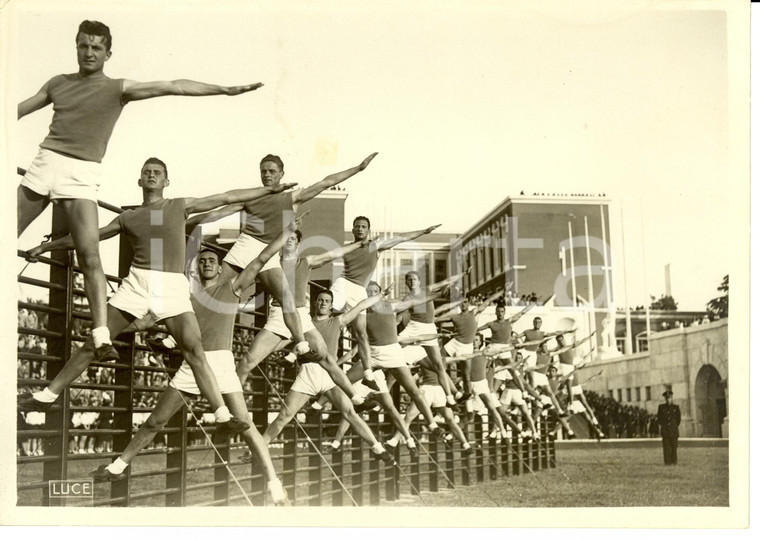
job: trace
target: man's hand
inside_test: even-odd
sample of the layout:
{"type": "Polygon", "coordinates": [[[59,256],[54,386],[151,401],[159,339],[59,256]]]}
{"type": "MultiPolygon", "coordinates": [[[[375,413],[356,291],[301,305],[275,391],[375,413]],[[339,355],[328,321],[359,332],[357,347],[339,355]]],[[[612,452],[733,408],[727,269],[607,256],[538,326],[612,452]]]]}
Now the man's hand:
{"type": "Polygon", "coordinates": [[[297,185],[297,183],[283,183],[269,186],[268,187],[272,194],[276,194],[280,193],[297,185]]]}
{"type": "Polygon", "coordinates": [[[295,230],[297,228],[301,227],[306,218],[311,211],[312,210],[307,210],[301,214],[292,221],[292,226],[289,225],[289,229],[295,230]]]}
{"type": "Polygon", "coordinates": [[[379,152],[374,152],[362,161],[362,162],[359,166],[359,170],[362,171],[367,168],[367,167],[374,158],[378,153],[379,152]]]}
{"type": "Polygon", "coordinates": [[[263,86],[264,84],[259,82],[259,83],[250,84],[248,85],[227,87],[226,95],[230,96],[234,96],[253,91],[263,86]]]}
{"type": "Polygon", "coordinates": [[[26,251],[25,258],[28,262],[33,263],[38,262],[38,257],[46,251],[44,243],[31,249],[26,251]]]}
{"type": "Polygon", "coordinates": [[[392,291],[395,281],[394,281],[390,283],[388,287],[381,291],[381,295],[385,297],[386,296],[388,296],[392,291]]]}
{"type": "Polygon", "coordinates": [[[430,233],[436,229],[441,226],[441,224],[437,224],[430,227],[426,228],[424,234],[428,234],[430,233]]]}

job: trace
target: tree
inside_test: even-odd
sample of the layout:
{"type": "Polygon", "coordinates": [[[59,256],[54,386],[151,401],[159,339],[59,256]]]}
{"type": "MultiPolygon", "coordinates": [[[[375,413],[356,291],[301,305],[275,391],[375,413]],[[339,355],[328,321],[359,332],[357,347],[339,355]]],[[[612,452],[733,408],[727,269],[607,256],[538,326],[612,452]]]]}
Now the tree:
{"type": "Polygon", "coordinates": [[[650,295],[651,303],[649,308],[652,310],[677,310],[677,303],[672,296],[662,294],[659,299],[655,299],[655,296],[650,295]]]}
{"type": "Polygon", "coordinates": [[[728,317],[729,303],[729,276],[726,275],[717,289],[723,295],[712,299],[707,303],[706,308],[711,318],[724,318],[728,317]]]}

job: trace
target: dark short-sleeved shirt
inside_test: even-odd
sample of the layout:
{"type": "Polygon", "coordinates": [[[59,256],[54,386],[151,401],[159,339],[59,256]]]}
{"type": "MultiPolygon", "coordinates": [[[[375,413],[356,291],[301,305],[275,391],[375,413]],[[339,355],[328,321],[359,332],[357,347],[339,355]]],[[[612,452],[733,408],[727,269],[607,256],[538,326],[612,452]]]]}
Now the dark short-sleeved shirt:
{"type": "Polygon", "coordinates": [[[100,163],[105,154],[110,137],[124,106],[122,99],[124,79],[112,79],[104,75],[100,76],[81,77],[78,73],[55,76],[49,81],[47,87],[49,96],[53,104],[53,118],[49,128],[49,133],[39,147],[77,159],[100,163]]]}
{"type": "Polygon", "coordinates": [[[343,276],[346,280],[363,287],[367,286],[371,276],[375,270],[379,256],[376,246],[374,242],[370,242],[369,245],[363,246],[345,255],[343,259],[344,267],[343,276]]]}
{"type": "Polygon", "coordinates": [[[338,348],[341,329],[338,316],[330,316],[322,320],[312,319],[313,324],[317,330],[322,336],[326,344],[328,352],[332,357],[337,358],[338,348]]]}
{"type": "MultiPolygon", "coordinates": [[[[536,341],[544,338],[545,334],[544,332],[540,330],[531,329],[525,331],[526,341],[536,341]]],[[[533,351],[537,351],[539,344],[535,344],[525,347],[526,350],[533,351]]]]}
{"type": "Polygon", "coordinates": [[[234,291],[232,279],[224,279],[215,285],[198,291],[192,294],[191,303],[200,327],[202,344],[204,351],[231,350],[232,344],[235,320],[238,309],[239,298],[234,291]]]}
{"type": "Polygon", "coordinates": [[[255,199],[245,203],[246,220],[243,232],[267,244],[273,243],[287,225],[292,221],[293,213],[293,192],[282,192],[255,199]]]}
{"type": "Polygon", "coordinates": [[[308,291],[308,285],[311,269],[307,260],[304,256],[296,259],[281,259],[280,263],[289,286],[294,298],[296,307],[307,307],[309,304],[308,291]]]}
{"type": "Polygon", "coordinates": [[[496,320],[491,322],[488,326],[492,333],[491,343],[507,344],[511,341],[512,331],[512,323],[507,319],[500,321],[496,320]]]}
{"type": "MultiPolygon", "coordinates": [[[[435,310],[432,299],[424,303],[415,305],[409,309],[411,320],[416,322],[429,324],[434,322],[435,314],[435,310]]],[[[417,299],[426,297],[424,291],[417,295],[407,295],[403,300],[412,299],[417,299]]]]}
{"type": "Polygon", "coordinates": [[[471,310],[466,312],[457,314],[452,317],[451,320],[454,326],[455,334],[455,338],[460,342],[466,344],[473,343],[477,330],[477,320],[475,315],[471,310]]]}
{"type": "Polygon", "coordinates": [[[367,311],[367,332],[369,344],[375,346],[382,346],[397,343],[398,339],[396,328],[396,315],[391,304],[387,302],[380,302],[367,311]]]}
{"type": "Polygon", "coordinates": [[[186,246],[185,233],[186,216],[185,211],[185,201],[182,197],[175,199],[163,199],[154,203],[126,211],[118,216],[123,233],[130,243],[134,252],[133,266],[137,268],[174,273],[184,273],[185,265],[185,250],[186,246]]]}

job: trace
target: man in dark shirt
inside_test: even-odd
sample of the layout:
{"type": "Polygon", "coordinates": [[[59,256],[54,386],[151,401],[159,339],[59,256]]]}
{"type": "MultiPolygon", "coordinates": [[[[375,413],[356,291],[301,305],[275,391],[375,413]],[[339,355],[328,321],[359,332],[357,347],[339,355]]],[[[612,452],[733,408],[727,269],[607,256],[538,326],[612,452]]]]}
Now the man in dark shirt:
{"type": "Polygon", "coordinates": [[[659,405],[657,415],[657,420],[659,424],[662,438],[664,461],[664,465],[673,465],[677,464],[677,452],[679,432],[679,427],[681,419],[680,407],[672,403],[673,391],[667,390],[662,394],[665,399],[665,403],[659,405]]]}

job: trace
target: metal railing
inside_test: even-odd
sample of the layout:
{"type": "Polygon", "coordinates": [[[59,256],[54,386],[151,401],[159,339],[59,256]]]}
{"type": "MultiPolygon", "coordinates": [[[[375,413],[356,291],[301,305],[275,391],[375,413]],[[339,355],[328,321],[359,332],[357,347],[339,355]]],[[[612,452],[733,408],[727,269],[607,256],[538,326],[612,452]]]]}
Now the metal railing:
{"type": "MultiPolygon", "coordinates": [[[[294,505],[374,505],[406,495],[420,496],[420,505],[427,505],[422,494],[555,467],[555,445],[548,435],[547,421],[540,421],[542,434],[540,442],[522,442],[514,431],[510,439],[498,441],[487,437],[493,426],[480,416],[462,427],[476,450],[467,458],[456,448],[427,436],[417,420],[411,426],[412,433],[420,442],[420,455],[412,458],[404,447],[395,451],[397,466],[387,465],[371,457],[368,444],[351,431],[345,436],[341,450],[329,452],[323,449],[336,428],[341,415],[333,410],[317,411],[307,406],[270,446],[271,457],[294,505]]],[[[34,416],[18,414],[17,505],[59,505],[62,501],[49,497],[48,481],[64,479],[85,479],[98,465],[110,462],[124,450],[135,431],[134,419],[153,410],[145,396],[162,392],[168,378],[178,367],[174,359],[145,365],[150,350],[139,335],[122,335],[115,343],[120,354],[119,362],[91,363],[90,372],[97,368],[97,379],[77,379],[50,411],[34,416]],[[85,423],[86,413],[99,419],[85,423]],[[90,402],[79,402],[83,394],[88,395],[90,402]],[[161,378],[161,385],[153,385],[155,377],[161,378]]],[[[157,444],[142,451],[128,466],[126,480],[95,485],[93,506],[207,506],[226,505],[267,504],[266,479],[257,463],[245,464],[237,459],[246,447],[239,439],[213,439],[223,462],[207,443],[193,416],[182,410],[156,435],[157,444]]],[[[19,301],[18,307],[37,314],[37,328],[19,324],[19,337],[28,341],[18,351],[18,392],[44,388],[71,357],[73,349],[83,341],[90,315],[85,309],[84,291],[75,284],[79,271],[70,252],[55,252],[39,261],[49,267],[48,281],[19,274],[18,283],[47,294],[47,301],[19,301]],[[28,348],[29,335],[34,345],[28,348]]],[[[279,392],[284,395],[296,373],[266,361],[250,376],[244,395],[254,423],[261,433],[280,407],[279,392]]],[[[380,440],[392,435],[392,426],[381,413],[366,411],[363,415],[380,440]]],[[[52,233],[64,231],[63,215],[54,207],[52,233]]],[[[206,402],[198,398],[191,404],[196,416],[202,416],[206,402]]],[[[395,387],[393,397],[403,413],[403,401],[395,387]]],[[[109,275],[109,282],[118,283],[120,279],[109,275]]],[[[204,429],[213,434],[213,426],[204,429]]]]}

